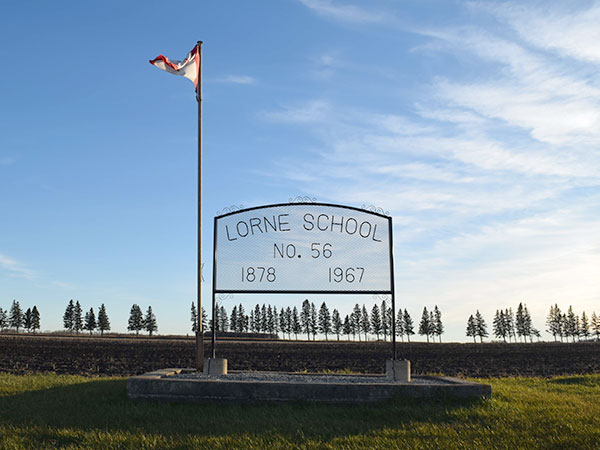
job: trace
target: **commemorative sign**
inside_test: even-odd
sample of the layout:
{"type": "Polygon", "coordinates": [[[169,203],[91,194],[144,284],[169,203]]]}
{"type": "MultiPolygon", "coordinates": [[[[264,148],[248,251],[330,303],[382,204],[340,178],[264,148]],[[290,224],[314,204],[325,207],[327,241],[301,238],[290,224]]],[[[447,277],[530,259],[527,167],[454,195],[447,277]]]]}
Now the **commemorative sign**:
{"type": "Polygon", "coordinates": [[[393,265],[391,217],[359,208],[321,203],[291,203],[270,205],[245,209],[215,217],[214,224],[214,244],[213,289],[215,293],[352,293],[393,294],[393,265]]]}

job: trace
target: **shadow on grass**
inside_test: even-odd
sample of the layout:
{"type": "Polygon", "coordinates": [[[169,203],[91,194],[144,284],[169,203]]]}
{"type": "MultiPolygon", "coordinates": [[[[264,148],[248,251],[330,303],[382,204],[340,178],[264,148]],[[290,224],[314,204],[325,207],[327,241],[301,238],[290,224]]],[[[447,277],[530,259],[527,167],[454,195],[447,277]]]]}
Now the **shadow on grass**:
{"type": "Polygon", "coordinates": [[[294,440],[300,436],[327,439],[367,432],[414,422],[445,423],[453,422],[452,410],[483,405],[484,400],[468,401],[443,400],[439,401],[420,401],[408,399],[396,399],[385,403],[357,405],[331,405],[299,402],[280,404],[221,404],[214,402],[199,404],[180,404],[132,401],[126,397],[126,380],[97,380],[0,397],[0,422],[21,427],[31,427],[32,432],[48,427],[66,428],[84,431],[91,430],[120,431],[136,433],[159,434],[166,436],[198,435],[203,436],[227,436],[239,433],[277,433],[294,440]]]}

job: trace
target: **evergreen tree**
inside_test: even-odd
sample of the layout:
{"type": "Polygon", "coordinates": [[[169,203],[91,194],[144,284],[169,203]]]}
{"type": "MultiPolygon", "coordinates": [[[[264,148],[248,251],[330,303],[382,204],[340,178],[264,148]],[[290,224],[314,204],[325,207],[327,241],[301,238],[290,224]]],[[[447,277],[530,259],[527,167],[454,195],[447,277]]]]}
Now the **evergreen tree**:
{"type": "Polygon", "coordinates": [[[65,329],[72,332],[73,330],[73,321],[74,303],[73,299],[71,299],[68,304],[65,310],[65,312],[63,316],[63,325],[65,329]]]}
{"type": "Polygon", "coordinates": [[[506,343],[507,332],[506,327],[506,321],[504,317],[504,312],[501,310],[497,310],[493,322],[492,327],[493,325],[493,331],[494,335],[498,338],[503,338],[503,341],[506,343]]]}
{"type": "Polygon", "coordinates": [[[8,320],[9,326],[16,329],[17,334],[22,326],[23,326],[24,318],[23,312],[18,301],[14,299],[10,309],[8,320]]]}
{"type": "Polygon", "coordinates": [[[519,303],[516,314],[515,323],[516,332],[519,339],[523,336],[525,336],[525,325],[523,309],[523,304],[519,303]]]}
{"type": "Polygon", "coordinates": [[[275,330],[275,321],[272,307],[269,305],[267,309],[267,312],[266,331],[271,334],[274,334],[275,330]]]}
{"type": "Polygon", "coordinates": [[[246,316],[245,311],[241,302],[238,306],[238,328],[237,332],[242,333],[247,332],[248,330],[249,323],[249,319],[247,315],[246,316]]]}
{"type": "Polygon", "coordinates": [[[267,326],[268,319],[266,306],[267,305],[263,304],[261,309],[260,324],[260,331],[264,333],[268,332],[268,324],[267,326]]]}
{"type": "Polygon", "coordinates": [[[200,308],[202,309],[201,318],[202,332],[207,329],[207,315],[204,307],[200,308]]]}
{"type": "MultiPolygon", "coordinates": [[[[273,306],[273,333],[278,336],[280,329],[279,315],[278,312],[277,307],[273,306]]],[[[283,312],[283,307],[282,310],[283,312]]]]}
{"type": "Polygon", "coordinates": [[[585,311],[582,314],[580,327],[579,334],[579,335],[584,337],[586,341],[590,335],[590,325],[586,314],[585,311]]]}
{"type": "Polygon", "coordinates": [[[78,334],[83,328],[82,308],[80,302],[76,301],[73,311],[73,330],[78,334]]]}
{"type": "Polygon", "coordinates": [[[157,326],[157,322],[156,317],[152,310],[151,306],[148,306],[147,312],[145,317],[143,321],[144,323],[144,329],[149,332],[149,336],[152,336],[152,333],[157,331],[158,327],[157,326]]]}
{"type": "Polygon", "coordinates": [[[314,303],[311,303],[310,312],[310,331],[313,335],[313,341],[316,340],[316,335],[318,327],[318,323],[316,307],[314,303]]]}
{"type": "Polygon", "coordinates": [[[391,323],[389,314],[389,310],[386,302],[384,298],[381,304],[381,332],[383,335],[385,341],[387,341],[387,337],[391,332],[391,323]]]}
{"type": "Polygon", "coordinates": [[[524,335],[525,337],[529,337],[530,341],[531,343],[532,341],[533,329],[531,316],[526,305],[524,305],[523,312],[523,325],[524,329],[523,330],[525,334],[524,335]]]}
{"type": "Polygon", "coordinates": [[[346,335],[348,340],[350,340],[350,336],[352,333],[352,326],[351,321],[348,315],[346,315],[344,319],[343,326],[342,325],[343,334],[345,334],[346,335]]]}
{"type": "Polygon", "coordinates": [[[300,316],[300,320],[303,331],[307,334],[307,339],[310,340],[310,336],[311,326],[310,322],[311,316],[310,302],[306,298],[302,304],[300,316]]]}
{"type": "Polygon", "coordinates": [[[595,314],[597,313],[593,312],[591,318],[591,327],[592,331],[595,335],[597,341],[600,340],[600,317],[595,314]]]}
{"type": "Polygon", "coordinates": [[[106,309],[104,304],[101,304],[98,315],[98,319],[97,326],[101,333],[101,337],[103,335],[104,331],[110,331],[110,323],[109,318],[107,314],[106,309]]]}
{"type": "Polygon", "coordinates": [[[84,326],[83,328],[91,334],[96,329],[97,325],[95,315],[92,307],[88,312],[86,312],[84,322],[84,326]]]}
{"type": "Polygon", "coordinates": [[[404,333],[405,333],[407,337],[407,341],[410,342],[410,336],[415,334],[414,333],[414,328],[413,321],[407,310],[408,309],[404,309],[403,319],[404,325],[404,333]]]}
{"type": "Polygon", "coordinates": [[[40,314],[38,308],[34,304],[32,311],[32,319],[31,328],[34,334],[37,330],[41,329],[40,328],[40,314]]]}
{"type": "Polygon", "coordinates": [[[382,331],[382,324],[379,307],[376,303],[372,309],[370,320],[370,324],[371,330],[376,336],[377,341],[379,339],[379,335],[382,331]]]}
{"type": "Polygon", "coordinates": [[[8,316],[7,311],[3,310],[0,306],[0,331],[3,331],[8,325],[8,316]]]}
{"type": "Polygon", "coordinates": [[[401,337],[403,343],[404,341],[405,327],[402,309],[400,308],[397,315],[396,322],[396,335],[401,337]]]}
{"type": "Polygon", "coordinates": [[[467,322],[466,335],[466,336],[471,337],[473,337],[474,343],[476,342],[477,331],[476,328],[475,320],[473,316],[474,315],[470,315],[467,322]]]}
{"type": "Polygon", "coordinates": [[[392,336],[394,329],[393,325],[395,325],[395,320],[396,320],[394,311],[391,307],[386,309],[386,321],[388,329],[388,336],[392,336]]]}
{"type": "Polygon", "coordinates": [[[568,339],[569,335],[572,339],[572,342],[575,342],[575,338],[577,334],[577,319],[572,307],[570,305],[567,313],[566,324],[566,335],[568,339]]]}
{"type": "Polygon", "coordinates": [[[338,309],[334,309],[332,315],[332,325],[333,331],[336,335],[337,336],[337,340],[339,341],[340,335],[343,331],[343,323],[340,316],[338,309]]]}
{"type": "Polygon", "coordinates": [[[325,335],[325,339],[328,340],[328,334],[332,332],[332,325],[331,316],[328,308],[325,302],[323,302],[319,310],[318,317],[318,331],[325,335]]]}
{"type": "Polygon", "coordinates": [[[138,304],[133,304],[130,310],[130,315],[128,321],[128,325],[127,330],[136,332],[136,337],[143,328],[144,330],[144,320],[143,313],[141,309],[138,304]]]}
{"type": "Polygon", "coordinates": [[[441,335],[442,335],[444,331],[444,327],[442,321],[442,317],[441,312],[438,308],[436,304],[434,307],[433,318],[433,334],[439,338],[439,342],[441,343],[441,335]]]}
{"type": "Polygon", "coordinates": [[[476,335],[481,338],[480,339],[481,344],[482,343],[484,337],[488,337],[487,325],[483,317],[479,311],[478,309],[476,312],[475,319],[476,335]]]}
{"type": "Polygon", "coordinates": [[[29,332],[31,328],[31,324],[32,316],[31,308],[28,308],[24,314],[23,319],[23,326],[27,332],[29,332]]]}
{"type": "Polygon", "coordinates": [[[370,330],[371,326],[370,325],[369,315],[365,306],[364,303],[361,309],[360,324],[360,331],[364,333],[365,339],[366,342],[368,339],[368,334],[370,330]]]}
{"type": "Polygon", "coordinates": [[[504,324],[507,335],[509,339],[514,338],[516,343],[515,319],[512,310],[512,308],[507,308],[509,309],[506,309],[504,314],[505,324],[504,324]]]}
{"type": "Polygon", "coordinates": [[[547,332],[553,335],[555,342],[557,341],[557,336],[559,336],[561,331],[560,322],[561,312],[557,304],[550,307],[550,310],[546,320],[547,327],[547,332]]]}
{"type": "Polygon", "coordinates": [[[291,330],[295,335],[295,340],[298,340],[298,335],[302,330],[301,322],[299,316],[297,308],[294,305],[291,318],[291,330]]]}
{"type": "MultiPolygon", "coordinates": [[[[234,305],[232,309],[232,310],[230,318],[230,325],[231,329],[233,332],[237,332],[238,328],[238,321],[239,319],[238,314],[237,305],[234,305]]],[[[255,325],[254,314],[252,311],[251,317],[252,319],[250,323],[251,327],[251,330],[253,333],[257,332],[255,325]]]]}
{"type": "Polygon", "coordinates": [[[261,332],[261,324],[262,320],[260,305],[256,304],[254,310],[254,328],[257,333],[261,332]]]}
{"type": "Polygon", "coordinates": [[[430,316],[428,312],[426,307],[424,307],[421,319],[419,326],[419,331],[417,332],[421,335],[426,335],[427,339],[427,342],[429,342],[430,328],[431,330],[430,316]]]}
{"type": "Polygon", "coordinates": [[[359,304],[355,304],[355,305],[352,312],[350,317],[352,328],[353,339],[354,341],[357,334],[358,336],[359,341],[361,340],[360,333],[361,314],[361,310],[359,304]]]}
{"type": "Polygon", "coordinates": [[[220,306],[219,311],[219,329],[224,332],[227,332],[229,329],[229,319],[227,313],[227,312],[224,306],[220,306]]]}
{"type": "Polygon", "coordinates": [[[191,305],[190,319],[192,323],[192,332],[196,333],[200,330],[197,329],[199,328],[198,317],[197,309],[195,304],[192,300],[191,305]]]}
{"type": "Polygon", "coordinates": [[[285,334],[288,333],[289,327],[289,322],[287,318],[286,308],[282,307],[282,308],[279,314],[279,327],[281,331],[283,337],[285,340],[285,334]]]}

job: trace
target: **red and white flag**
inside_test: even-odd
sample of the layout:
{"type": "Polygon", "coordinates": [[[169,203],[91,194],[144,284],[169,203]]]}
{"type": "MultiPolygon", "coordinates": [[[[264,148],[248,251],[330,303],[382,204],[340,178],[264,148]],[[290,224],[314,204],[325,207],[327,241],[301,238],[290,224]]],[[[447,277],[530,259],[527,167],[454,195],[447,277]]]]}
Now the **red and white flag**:
{"type": "Polygon", "coordinates": [[[200,57],[199,48],[197,45],[192,51],[191,50],[183,61],[171,60],[162,55],[157,56],[155,59],[148,61],[153,65],[172,74],[183,76],[189,79],[193,82],[197,91],[199,65],[200,67],[200,57]]]}

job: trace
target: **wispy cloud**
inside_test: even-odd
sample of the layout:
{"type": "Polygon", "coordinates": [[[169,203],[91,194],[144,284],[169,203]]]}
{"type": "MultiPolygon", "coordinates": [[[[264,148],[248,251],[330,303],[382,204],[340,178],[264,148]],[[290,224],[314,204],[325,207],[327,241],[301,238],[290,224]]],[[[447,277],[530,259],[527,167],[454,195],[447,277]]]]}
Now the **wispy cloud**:
{"type": "Polygon", "coordinates": [[[336,2],[329,0],[299,0],[302,4],[320,15],[337,21],[358,24],[363,23],[367,24],[372,23],[380,23],[389,21],[390,16],[379,12],[369,11],[363,8],[353,5],[336,2]]]}
{"type": "Polygon", "coordinates": [[[244,75],[229,75],[221,77],[215,78],[207,80],[210,81],[220,83],[229,83],[234,84],[251,85],[256,84],[257,80],[253,77],[244,75]]]}
{"type": "Polygon", "coordinates": [[[17,261],[2,254],[0,254],[0,268],[7,272],[9,276],[14,277],[18,277],[22,278],[31,279],[35,278],[36,274],[34,271],[28,268],[23,264],[17,261]]]}
{"type": "Polygon", "coordinates": [[[12,164],[16,162],[16,159],[12,157],[0,157],[0,166],[3,165],[8,165],[12,164]]]}

